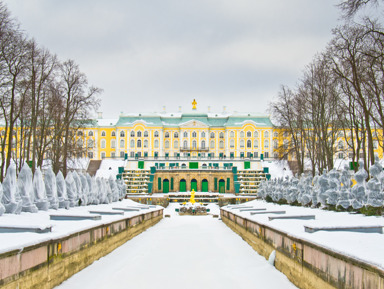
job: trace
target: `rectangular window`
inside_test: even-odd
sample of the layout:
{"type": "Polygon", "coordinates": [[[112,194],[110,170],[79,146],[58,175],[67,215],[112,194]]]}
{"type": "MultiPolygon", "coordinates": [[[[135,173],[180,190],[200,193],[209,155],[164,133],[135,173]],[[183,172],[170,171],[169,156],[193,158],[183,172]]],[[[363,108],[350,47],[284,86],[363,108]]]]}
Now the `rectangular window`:
{"type": "Polygon", "coordinates": [[[135,154],[132,150],[130,153],[130,157],[134,158],[135,156],[135,154]]]}
{"type": "Polygon", "coordinates": [[[227,191],[231,190],[230,189],[230,178],[227,178],[227,191]]]}
{"type": "Polygon", "coordinates": [[[214,190],[217,191],[218,189],[218,179],[216,178],[214,178],[214,190]]]}
{"type": "Polygon", "coordinates": [[[88,152],[88,157],[89,159],[93,159],[93,152],[88,152]]]}
{"type": "Polygon", "coordinates": [[[172,176],[171,181],[171,190],[174,190],[174,179],[172,176]]]}
{"type": "Polygon", "coordinates": [[[265,152],[264,155],[265,158],[269,158],[269,152],[265,152]]]}
{"type": "Polygon", "coordinates": [[[159,176],[158,181],[158,190],[161,190],[161,179],[159,176]]]}

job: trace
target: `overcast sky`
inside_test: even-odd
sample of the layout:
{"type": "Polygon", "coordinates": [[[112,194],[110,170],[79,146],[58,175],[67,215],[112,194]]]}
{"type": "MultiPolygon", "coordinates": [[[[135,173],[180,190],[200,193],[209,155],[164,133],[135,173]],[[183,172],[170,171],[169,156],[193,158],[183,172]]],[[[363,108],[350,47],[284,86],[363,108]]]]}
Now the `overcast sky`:
{"type": "Polygon", "coordinates": [[[136,0],[3,0],[29,36],[35,38],[39,44],[57,54],[61,60],[73,59],[80,65],[80,69],[87,75],[89,83],[103,89],[101,110],[105,118],[116,118],[122,112],[161,112],[165,105],[167,112],[177,112],[180,105],[184,111],[189,111],[194,97],[197,102],[199,111],[206,111],[209,105],[212,111],[221,112],[225,105],[228,111],[267,113],[268,103],[276,97],[281,84],[293,86],[301,76],[305,65],[309,63],[315,54],[323,50],[332,36],[331,31],[339,22],[338,0],[136,0]]]}

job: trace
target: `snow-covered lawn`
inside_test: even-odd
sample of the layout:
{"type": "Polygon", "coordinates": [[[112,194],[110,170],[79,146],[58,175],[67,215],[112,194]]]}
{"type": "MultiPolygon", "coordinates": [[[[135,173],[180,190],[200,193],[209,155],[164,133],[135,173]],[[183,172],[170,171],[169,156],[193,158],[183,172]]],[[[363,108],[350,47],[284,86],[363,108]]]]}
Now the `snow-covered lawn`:
{"type": "Polygon", "coordinates": [[[268,216],[285,216],[271,214],[253,215],[248,211],[241,212],[237,209],[231,209],[230,211],[236,214],[287,233],[289,235],[303,239],[319,245],[323,247],[366,262],[384,269],[384,250],[382,250],[384,242],[384,234],[374,233],[340,232],[334,232],[320,231],[313,233],[309,233],[305,232],[304,225],[319,227],[358,226],[376,226],[374,225],[384,226],[384,218],[372,216],[370,217],[359,214],[354,214],[328,211],[319,209],[289,206],[290,205],[279,205],[258,200],[241,204],[258,208],[265,208],[269,211],[285,210],[287,215],[316,215],[316,220],[279,219],[269,221],[268,216]]]}
{"type": "MultiPolygon", "coordinates": [[[[233,232],[220,220],[211,216],[178,216],[175,209],[179,204],[170,204],[163,214],[169,214],[171,218],[164,218],[160,223],[144,232],[66,281],[56,288],[62,289],[69,288],[73,289],[78,288],[115,288],[209,288],[264,288],[295,288],[282,273],[278,271],[252,249],[249,245],[233,232]]],[[[209,205],[212,214],[219,214],[218,205],[209,205]]]]}

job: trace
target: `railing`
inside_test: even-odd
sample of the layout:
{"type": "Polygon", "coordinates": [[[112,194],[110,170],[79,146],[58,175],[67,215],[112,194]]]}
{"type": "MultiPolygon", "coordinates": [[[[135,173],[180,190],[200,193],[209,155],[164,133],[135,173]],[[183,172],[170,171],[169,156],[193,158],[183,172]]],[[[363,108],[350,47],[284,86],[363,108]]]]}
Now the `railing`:
{"type": "Polygon", "coordinates": [[[207,147],[180,147],[180,151],[182,152],[189,151],[195,151],[208,152],[209,150],[209,148],[207,147]]]}

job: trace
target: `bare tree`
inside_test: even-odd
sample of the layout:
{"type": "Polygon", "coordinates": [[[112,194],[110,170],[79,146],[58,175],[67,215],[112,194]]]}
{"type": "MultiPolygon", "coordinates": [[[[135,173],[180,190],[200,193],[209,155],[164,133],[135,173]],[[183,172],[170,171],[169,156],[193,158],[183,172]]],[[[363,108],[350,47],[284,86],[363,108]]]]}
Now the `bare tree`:
{"type": "Polygon", "coordinates": [[[383,0],[346,0],[338,4],[338,5],[341,10],[343,14],[344,18],[350,18],[354,16],[359,10],[368,5],[376,6],[383,0]]]}
{"type": "MultiPolygon", "coordinates": [[[[67,163],[70,158],[79,157],[84,148],[83,144],[80,144],[76,138],[77,130],[84,126],[84,121],[88,120],[90,111],[98,107],[99,103],[97,96],[102,90],[94,86],[88,87],[88,82],[86,76],[80,70],[77,64],[72,60],[68,60],[60,65],[60,80],[57,92],[62,99],[61,103],[62,107],[62,113],[60,117],[62,121],[61,125],[62,129],[62,139],[63,141],[61,149],[62,151],[60,160],[56,155],[56,159],[61,165],[64,176],[67,172],[67,163]]],[[[54,151],[58,151],[58,148],[54,148],[54,151]]],[[[61,133],[60,129],[57,130],[61,133]]]]}

